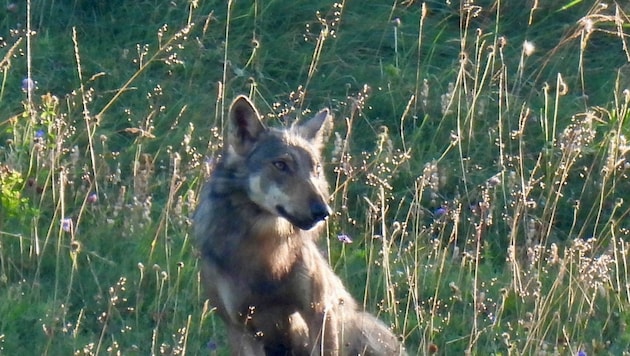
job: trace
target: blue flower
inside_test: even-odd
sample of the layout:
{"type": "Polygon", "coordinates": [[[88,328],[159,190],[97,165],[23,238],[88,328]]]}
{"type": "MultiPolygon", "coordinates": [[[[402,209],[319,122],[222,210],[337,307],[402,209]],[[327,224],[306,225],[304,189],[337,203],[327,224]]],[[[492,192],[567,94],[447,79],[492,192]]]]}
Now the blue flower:
{"type": "Polygon", "coordinates": [[[63,231],[67,232],[71,232],[73,228],[73,222],[71,218],[66,218],[61,220],[61,227],[63,231]]]}
{"type": "Polygon", "coordinates": [[[35,138],[43,138],[45,135],[46,134],[44,130],[42,129],[40,129],[35,132],[35,138]]]}
{"type": "Polygon", "coordinates": [[[25,78],[22,80],[22,84],[21,87],[24,92],[32,92],[35,88],[36,90],[36,82],[31,79],[32,78],[25,78]]]}
{"type": "Polygon", "coordinates": [[[216,342],[212,340],[211,340],[207,342],[206,346],[208,350],[213,351],[217,350],[218,346],[216,342]]]}
{"type": "Polygon", "coordinates": [[[448,213],[448,209],[445,207],[439,207],[441,208],[437,208],[434,212],[435,217],[439,217],[438,218],[448,213]]]}

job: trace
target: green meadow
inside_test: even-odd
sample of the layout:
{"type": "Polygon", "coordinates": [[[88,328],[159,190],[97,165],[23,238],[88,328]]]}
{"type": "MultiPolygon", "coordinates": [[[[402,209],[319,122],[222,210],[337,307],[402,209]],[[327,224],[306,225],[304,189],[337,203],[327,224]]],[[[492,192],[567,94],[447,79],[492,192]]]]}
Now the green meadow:
{"type": "Polygon", "coordinates": [[[228,106],[239,93],[250,96],[271,126],[283,126],[328,106],[335,115],[335,131],[326,148],[325,163],[335,214],[328,219],[320,247],[355,298],[399,335],[412,355],[630,355],[630,142],[630,18],[630,6],[626,1],[536,0],[245,1],[175,0],[171,1],[7,0],[0,7],[0,355],[229,355],[223,324],[203,295],[190,226],[198,194],[220,151],[228,106]]]}

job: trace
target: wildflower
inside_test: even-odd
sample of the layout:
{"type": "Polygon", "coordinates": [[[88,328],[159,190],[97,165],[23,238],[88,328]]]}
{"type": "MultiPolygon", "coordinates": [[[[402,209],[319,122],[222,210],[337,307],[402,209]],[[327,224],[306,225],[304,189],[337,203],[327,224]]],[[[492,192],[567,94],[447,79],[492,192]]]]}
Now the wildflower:
{"type": "Polygon", "coordinates": [[[36,82],[31,79],[32,78],[25,78],[22,80],[22,84],[21,87],[24,92],[32,92],[35,88],[36,90],[36,82]]]}
{"type": "Polygon", "coordinates": [[[97,202],[98,200],[98,195],[97,193],[93,193],[88,196],[87,201],[88,203],[93,204],[97,202]]]}
{"type": "Polygon", "coordinates": [[[448,213],[448,209],[445,207],[438,207],[434,212],[435,217],[439,218],[447,213],[448,213]]]}
{"type": "Polygon", "coordinates": [[[494,187],[498,186],[501,182],[500,173],[493,176],[488,179],[487,183],[489,187],[494,187]]]}
{"type": "Polygon", "coordinates": [[[45,131],[42,129],[40,129],[36,131],[34,136],[36,137],[34,138],[43,138],[45,135],[45,131]]]}
{"type": "Polygon", "coordinates": [[[585,351],[581,350],[579,352],[578,350],[577,356],[587,356],[587,353],[585,351]]]}
{"type": "Polygon", "coordinates": [[[344,244],[349,244],[353,242],[353,241],[350,236],[347,235],[342,233],[337,236],[338,240],[344,244]]]}
{"type": "Polygon", "coordinates": [[[73,228],[73,222],[71,218],[66,218],[61,220],[61,227],[64,232],[71,232],[73,228]]]}
{"type": "Polygon", "coordinates": [[[208,350],[212,351],[216,351],[218,347],[217,343],[215,341],[211,340],[207,342],[206,346],[208,350]]]}

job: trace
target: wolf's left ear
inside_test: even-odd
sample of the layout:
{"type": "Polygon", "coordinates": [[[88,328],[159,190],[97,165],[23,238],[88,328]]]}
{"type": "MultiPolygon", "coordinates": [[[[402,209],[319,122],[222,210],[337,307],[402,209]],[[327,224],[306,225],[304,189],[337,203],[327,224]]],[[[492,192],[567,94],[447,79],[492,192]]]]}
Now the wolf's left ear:
{"type": "Polygon", "coordinates": [[[318,146],[323,144],[329,138],[333,125],[333,118],[328,107],[320,111],[313,117],[298,126],[298,128],[300,135],[318,146]]]}

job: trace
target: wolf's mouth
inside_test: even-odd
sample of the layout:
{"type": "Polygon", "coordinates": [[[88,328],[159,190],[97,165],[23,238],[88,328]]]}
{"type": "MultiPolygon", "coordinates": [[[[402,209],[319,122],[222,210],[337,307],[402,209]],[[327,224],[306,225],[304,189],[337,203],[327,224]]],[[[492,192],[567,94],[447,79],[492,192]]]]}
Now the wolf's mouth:
{"type": "Polygon", "coordinates": [[[290,214],[283,207],[278,205],[276,209],[279,215],[284,218],[297,227],[303,230],[309,230],[315,226],[319,221],[322,221],[329,215],[327,209],[323,212],[314,212],[312,217],[308,219],[301,219],[290,214]]]}

